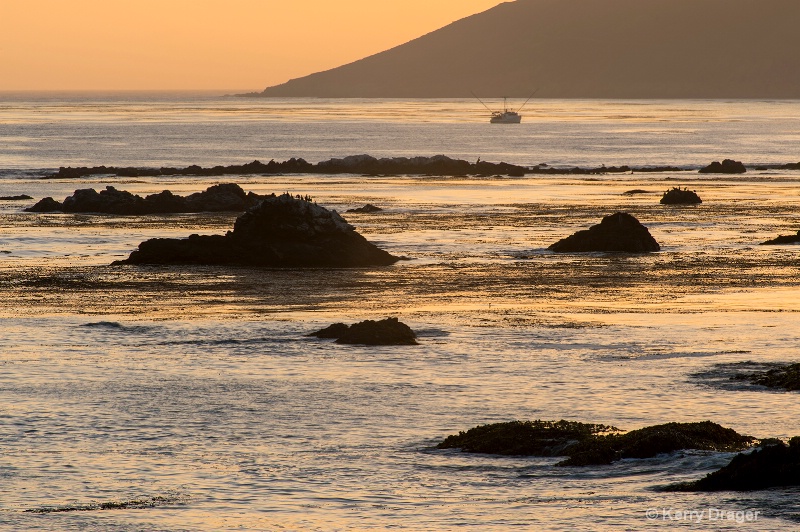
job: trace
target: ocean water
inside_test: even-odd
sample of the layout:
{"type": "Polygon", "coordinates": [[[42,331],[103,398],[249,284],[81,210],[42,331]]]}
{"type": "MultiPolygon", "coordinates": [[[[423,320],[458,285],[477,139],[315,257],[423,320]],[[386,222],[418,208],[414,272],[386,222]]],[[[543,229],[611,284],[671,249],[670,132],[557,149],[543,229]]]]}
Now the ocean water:
{"type": "Polygon", "coordinates": [[[663,485],[702,477],[731,460],[727,453],[686,452],[587,468],[554,468],[557,459],[475,455],[434,449],[444,437],[480,424],[521,419],[568,419],[633,429],[664,422],[711,420],[759,438],[800,435],[799,395],[751,388],[715,388],[691,376],[727,362],[798,362],[800,294],[800,247],[759,246],[759,241],[800,230],[800,171],[751,171],[741,176],[704,176],[694,169],[727,156],[750,164],[800,161],[800,102],[680,101],[532,101],[520,126],[491,126],[481,105],[465,100],[245,100],[197,94],[4,94],[0,99],[0,196],[30,194],[34,201],[0,201],[0,527],[9,530],[609,530],[672,529],[784,530],[800,528],[800,490],[793,488],[747,493],[684,494],[658,492],[663,485]],[[236,213],[128,217],[26,213],[21,210],[46,195],[61,199],[79,188],[112,186],[137,193],[193,193],[219,182],[238,182],[246,191],[307,194],[338,212],[369,202],[385,207],[383,213],[345,215],[371,242],[412,259],[387,268],[307,271],[209,267],[110,267],[148,237],[222,233],[231,228],[236,213]],[[668,173],[585,176],[470,177],[252,176],[41,180],[42,174],[63,165],[163,166],[232,164],[303,157],[311,162],[358,153],[386,156],[436,155],[524,164],[581,165],[675,165],[688,170],[668,173]],[[663,249],[650,255],[552,254],[546,246],[617,211],[631,212],[648,227],[663,249]],[[336,321],[353,322],[395,315],[419,332],[420,346],[366,348],[307,338],[305,334],[336,321]],[[702,195],[702,206],[661,207],[659,197],[672,186],[687,186],[702,195]],[[759,512],[756,520],[725,519],[723,512],[759,512]],[[676,517],[680,511],[705,512],[701,521],[676,517]]]}

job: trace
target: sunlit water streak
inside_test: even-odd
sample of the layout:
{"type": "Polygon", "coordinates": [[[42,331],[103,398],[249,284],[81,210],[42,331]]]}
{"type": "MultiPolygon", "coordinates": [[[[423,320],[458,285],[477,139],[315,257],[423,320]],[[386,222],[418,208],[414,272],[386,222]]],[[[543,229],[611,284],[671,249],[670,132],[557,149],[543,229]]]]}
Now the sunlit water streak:
{"type": "Polygon", "coordinates": [[[29,170],[69,164],[227,164],[262,158],[370,152],[378,155],[443,153],[498,158],[526,164],[551,151],[568,163],[706,163],[719,134],[739,141],[741,159],[785,162],[800,159],[780,138],[797,140],[796,102],[537,102],[522,130],[491,130],[470,102],[297,102],[220,100],[204,97],[167,99],[4,101],[0,114],[2,132],[18,126],[18,150],[0,147],[5,172],[0,194],[65,197],[77,188],[112,186],[142,194],[161,191],[196,192],[216,182],[235,181],[249,191],[309,193],[321,204],[341,211],[370,201],[387,209],[377,215],[346,215],[372,242],[413,260],[374,270],[304,271],[227,268],[108,267],[148,237],[226,232],[236,214],[127,217],[22,213],[31,202],[0,202],[0,400],[0,524],[7,529],[196,530],[455,529],[615,530],[660,527],[697,529],[696,522],[647,522],[647,508],[760,510],[761,520],[730,529],[783,530],[797,526],[797,489],[738,494],[667,494],[655,487],[700,476],[727,463],[730,454],[692,452],[580,469],[553,468],[556,459],[491,457],[432,449],[441,438],[479,424],[516,419],[569,419],[634,428],[671,421],[711,420],[761,438],[799,435],[798,394],[707,386],[691,376],[720,363],[797,361],[800,247],[758,247],[758,242],[800,228],[800,173],[774,171],[735,177],[702,177],[694,172],[585,177],[459,178],[320,176],[35,180],[29,170]],[[546,246],[618,209],[633,213],[649,227],[664,250],[649,256],[553,255],[546,246]],[[334,321],[353,321],[396,314],[421,334],[419,348],[341,346],[303,336],[334,321]],[[660,207],[661,192],[677,184],[698,190],[705,202],[698,207],[660,207]],[[155,507],[35,514],[30,510],[151,499],[155,507]],[[619,131],[618,153],[584,152],[581,134],[599,143],[610,130],[619,131]],[[293,153],[280,151],[274,131],[294,127],[293,153]],[[121,147],[96,147],[94,138],[126,139],[121,147]],[[649,152],[627,142],[636,136],[661,147],[649,152]],[[777,141],[756,134],[774,121],[777,141]],[[171,122],[180,123],[172,141],[162,142],[171,122]],[[540,145],[525,138],[552,127],[540,145]],[[696,139],[680,137],[682,128],[703,130],[696,139]],[[677,131],[661,138],[659,122],[677,131]],[[637,187],[648,194],[622,196],[637,187]]]}

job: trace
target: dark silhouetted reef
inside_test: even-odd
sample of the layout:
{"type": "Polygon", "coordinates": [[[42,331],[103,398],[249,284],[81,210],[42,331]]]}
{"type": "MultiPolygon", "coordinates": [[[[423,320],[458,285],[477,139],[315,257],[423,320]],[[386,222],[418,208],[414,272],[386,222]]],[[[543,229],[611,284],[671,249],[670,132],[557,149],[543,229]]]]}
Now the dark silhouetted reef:
{"type": "Polygon", "coordinates": [[[587,230],[582,230],[551,245],[548,249],[558,253],[581,252],[624,252],[639,253],[659,251],[661,246],[650,234],[647,228],[640,223],[634,216],[626,213],[617,213],[603,217],[600,224],[592,226],[587,230]]]}
{"type": "Polygon", "coordinates": [[[747,454],[741,453],[735,456],[728,465],[696,481],[667,486],[663,491],[700,492],[729,491],[748,491],[761,490],[778,487],[800,486],[800,437],[795,437],[790,440],[789,445],[779,441],[774,441],[747,454]]]}
{"type": "Polygon", "coordinates": [[[775,238],[761,243],[761,245],[781,245],[796,244],[800,244],[800,231],[798,231],[797,234],[791,235],[781,235],[775,238]]]}
{"type": "Polygon", "coordinates": [[[410,327],[395,318],[388,318],[379,321],[367,320],[349,326],[343,323],[336,323],[308,335],[314,337],[328,339],[336,339],[336,343],[343,344],[386,345],[417,345],[416,335],[410,327]]]}
{"type": "Polygon", "coordinates": [[[220,184],[211,186],[204,191],[184,197],[176,195],[168,190],[143,197],[109,186],[99,192],[93,189],[79,189],[61,203],[49,197],[43,199],[25,211],[33,212],[101,213],[123,215],[137,215],[167,213],[181,213],[243,211],[254,206],[266,197],[252,193],[247,193],[237,184],[220,184]]]}
{"type": "Polygon", "coordinates": [[[326,209],[304,198],[284,194],[269,196],[236,219],[233,230],[224,235],[192,235],[184,239],[172,239],[158,238],[145,241],[127,259],[113,264],[193,264],[236,265],[270,267],[362,267],[391,265],[399,259],[369,242],[337,213],[326,209]]]}
{"type": "Polygon", "coordinates": [[[674,187],[664,193],[660,201],[661,204],[668,205],[693,204],[701,204],[702,200],[696,192],[685,188],[674,187]]]}
{"type": "Polygon", "coordinates": [[[22,194],[23,195],[1,196],[0,195],[0,200],[13,201],[29,200],[33,199],[31,196],[22,194]]]}
{"type": "Polygon", "coordinates": [[[520,456],[569,457],[557,465],[566,466],[604,465],[626,458],[648,458],[681,450],[740,451],[753,445],[755,439],[709,421],[693,423],[670,423],[647,427],[622,434],[616,427],[599,424],[587,424],[569,421],[547,421],[535,420],[492,424],[480,426],[447,438],[436,446],[440,449],[457,448],[465,452],[520,456]]]}
{"type": "Polygon", "coordinates": [[[699,173],[708,174],[741,174],[746,173],[746,166],[741,162],[728,159],[724,159],[721,164],[719,161],[715,161],[699,170],[699,173]]]}
{"type": "Polygon", "coordinates": [[[314,73],[253,94],[274,97],[441,98],[471,98],[471,90],[482,97],[526,98],[538,87],[537,98],[747,98],[800,99],[800,35],[795,26],[800,17],[800,4],[794,0],[564,0],[520,0],[501,3],[484,12],[463,19],[394,48],[330,70],[314,73]]]}

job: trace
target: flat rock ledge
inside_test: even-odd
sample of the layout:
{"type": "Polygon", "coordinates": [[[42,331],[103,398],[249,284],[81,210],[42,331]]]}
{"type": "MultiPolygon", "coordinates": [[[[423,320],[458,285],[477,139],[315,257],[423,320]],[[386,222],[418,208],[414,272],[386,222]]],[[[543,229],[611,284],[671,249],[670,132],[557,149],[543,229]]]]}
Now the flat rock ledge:
{"type": "Polygon", "coordinates": [[[702,200],[696,192],[685,188],[674,187],[664,193],[660,201],[661,204],[666,205],[697,204],[701,204],[702,200]]]}
{"type": "Polygon", "coordinates": [[[603,218],[600,224],[592,226],[587,230],[580,231],[549,246],[549,250],[559,253],[582,252],[619,252],[640,253],[660,251],[660,245],[650,234],[647,228],[630,214],[618,212],[603,218]]]}
{"type": "Polygon", "coordinates": [[[599,424],[588,424],[571,421],[537,421],[517,421],[480,426],[447,438],[437,445],[438,449],[457,448],[464,452],[517,456],[569,457],[556,465],[563,466],[581,466],[609,464],[624,458],[649,458],[661,454],[690,449],[728,452],[739,451],[751,447],[756,441],[753,437],[738,434],[733,430],[708,421],[693,423],[670,423],[647,427],[622,434],[616,427],[599,424]]]}
{"type": "Polygon", "coordinates": [[[185,197],[174,194],[168,190],[143,197],[108,186],[100,192],[93,189],[78,189],[61,203],[48,196],[24,211],[34,212],[99,213],[121,215],[136,215],[178,213],[242,211],[254,206],[266,197],[251,192],[247,193],[236,183],[214,185],[201,192],[195,193],[185,197]]]}
{"type": "Polygon", "coordinates": [[[693,492],[739,491],[753,491],[779,487],[800,486],[800,437],[796,436],[790,440],[788,445],[780,441],[774,441],[747,454],[741,453],[735,456],[728,465],[696,481],[677,484],[665,487],[662,491],[693,492]]]}
{"type": "Polygon", "coordinates": [[[232,265],[270,267],[332,267],[337,268],[383,266],[394,264],[399,259],[369,242],[337,213],[317,205],[308,198],[294,197],[288,194],[269,196],[237,218],[233,230],[224,235],[199,236],[195,234],[183,239],[151,239],[141,243],[128,259],[114,262],[113,265],[134,264],[175,264],[232,265]]]}
{"type": "Polygon", "coordinates": [[[366,320],[349,326],[343,323],[336,323],[308,335],[312,337],[332,339],[336,339],[336,343],[343,344],[386,345],[418,345],[416,335],[410,327],[401,322],[397,318],[391,317],[380,321],[366,320]]]}
{"type": "Polygon", "coordinates": [[[782,235],[770,240],[761,243],[761,245],[779,245],[800,244],[800,230],[794,235],[782,235]]]}

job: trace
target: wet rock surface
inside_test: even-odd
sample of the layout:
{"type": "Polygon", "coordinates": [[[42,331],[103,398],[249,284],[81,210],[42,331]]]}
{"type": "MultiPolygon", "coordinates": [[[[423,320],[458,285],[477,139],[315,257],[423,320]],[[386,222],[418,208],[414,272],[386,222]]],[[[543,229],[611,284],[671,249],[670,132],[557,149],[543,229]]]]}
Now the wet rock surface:
{"type": "Polygon", "coordinates": [[[459,448],[465,452],[507,455],[540,456],[569,456],[567,460],[560,462],[559,466],[581,466],[609,464],[623,458],[648,458],[661,454],[684,450],[739,451],[751,446],[755,439],[708,421],[693,423],[670,423],[648,427],[617,435],[618,429],[610,426],[563,421],[538,421],[518,421],[480,426],[447,438],[436,447],[440,449],[459,448]]]}
{"type": "Polygon", "coordinates": [[[349,326],[343,323],[336,323],[308,335],[313,337],[330,339],[335,338],[337,343],[344,344],[381,345],[417,345],[416,335],[410,327],[395,318],[388,318],[379,321],[367,320],[349,326]]]}
{"type": "Polygon", "coordinates": [[[661,246],[650,234],[647,228],[630,214],[618,212],[603,218],[600,224],[592,226],[587,230],[580,231],[551,245],[548,249],[558,253],[579,252],[626,252],[639,253],[659,251],[661,246]]]}
{"type": "Polygon", "coordinates": [[[741,453],[735,456],[728,465],[696,481],[668,486],[663,491],[700,492],[725,491],[749,491],[800,485],[800,437],[793,437],[787,445],[782,442],[773,442],[747,454],[741,453]]]}
{"type": "Polygon", "coordinates": [[[797,234],[791,235],[782,235],[770,240],[761,243],[761,245],[781,245],[796,244],[800,244],[800,231],[798,231],[797,234]]]}
{"type": "Polygon", "coordinates": [[[746,173],[746,168],[743,163],[729,159],[724,159],[721,164],[718,160],[713,162],[707,166],[700,169],[699,173],[724,174],[741,174],[746,173]]]}
{"type": "Polygon", "coordinates": [[[683,188],[675,187],[664,193],[660,201],[661,204],[668,205],[691,204],[701,204],[702,201],[698,194],[694,191],[683,188]]]}
{"type": "Polygon", "coordinates": [[[25,211],[33,212],[100,213],[122,215],[135,215],[177,213],[243,211],[253,206],[266,197],[252,193],[246,193],[238,184],[216,184],[201,192],[185,196],[176,195],[168,190],[143,197],[108,186],[100,192],[93,189],[79,189],[61,203],[49,197],[43,199],[25,211]]]}
{"type": "Polygon", "coordinates": [[[273,267],[358,267],[391,265],[399,259],[369,242],[338,214],[315,204],[308,198],[301,198],[285,194],[280,196],[269,196],[240,216],[227,234],[206,236],[192,235],[184,239],[153,239],[142,242],[129,258],[113,264],[219,264],[273,267]]]}

